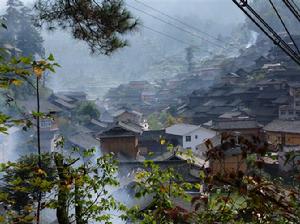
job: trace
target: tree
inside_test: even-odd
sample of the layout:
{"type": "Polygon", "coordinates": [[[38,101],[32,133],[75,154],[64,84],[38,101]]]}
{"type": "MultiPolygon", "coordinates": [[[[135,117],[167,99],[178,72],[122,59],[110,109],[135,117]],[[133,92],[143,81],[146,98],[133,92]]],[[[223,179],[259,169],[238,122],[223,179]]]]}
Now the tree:
{"type": "Polygon", "coordinates": [[[40,34],[37,30],[33,25],[33,17],[29,8],[25,7],[21,1],[17,0],[7,0],[7,8],[6,13],[2,16],[5,20],[5,24],[7,28],[6,30],[0,30],[0,46],[9,44],[14,49],[12,52],[13,56],[19,55],[22,51],[22,55],[28,57],[38,55],[42,58],[44,55],[43,40],[40,34]]]}
{"type": "Polygon", "coordinates": [[[29,8],[25,7],[24,7],[20,9],[20,13],[22,14],[22,18],[19,23],[20,25],[20,29],[18,29],[17,36],[16,47],[22,51],[22,55],[27,57],[32,56],[39,55],[37,56],[44,57],[45,55],[45,50],[43,46],[44,41],[41,35],[38,31],[34,26],[33,21],[33,16],[32,16],[29,8]]]}
{"type": "MultiPolygon", "coordinates": [[[[188,184],[176,173],[172,169],[162,170],[157,165],[150,161],[146,161],[144,170],[137,173],[135,187],[137,191],[136,197],[141,198],[145,197],[152,198],[151,205],[141,210],[138,206],[130,209],[124,217],[134,223],[164,223],[168,224],[179,223],[206,223],[210,224],[221,223],[234,223],[238,224],[249,223],[257,224],[264,223],[280,224],[291,223],[299,223],[300,201],[299,182],[300,178],[297,180],[296,185],[291,185],[277,177],[270,177],[266,175],[262,171],[264,164],[262,157],[268,157],[268,145],[259,138],[255,137],[251,140],[241,136],[238,138],[230,134],[222,133],[221,145],[215,146],[207,140],[207,161],[211,160],[215,160],[222,164],[225,162],[225,152],[235,147],[240,147],[243,154],[238,163],[247,160],[251,157],[249,166],[250,168],[249,172],[243,173],[238,166],[234,169],[221,169],[216,173],[212,173],[209,168],[204,169],[198,174],[202,181],[194,185],[188,184]],[[187,210],[181,209],[175,206],[174,201],[178,201],[184,199],[189,199],[185,189],[191,189],[192,186],[195,189],[202,189],[196,196],[192,197],[191,202],[195,210],[187,210]]],[[[295,159],[298,155],[295,154],[287,156],[287,161],[295,159]]],[[[193,157],[191,157],[191,161],[193,164],[193,157]]],[[[299,167],[299,163],[294,165],[299,167]]]]}
{"type": "MultiPolygon", "coordinates": [[[[44,57],[45,51],[43,47],[43,40],[40,34],[37,29],[33,25],[33,17],[29,8],[25,7],[21,1],[17,0],[8,0],[6,13],[2,16],[5,20],[5,25],[8,29],[0,29],[0,45],[9,49],[11,56],[16,57],[31,57],[30,61],[31,60],[35,60],[35,56],[44,57]]],[[[17,88],[13,87],[10,89],[12,97],[23,99],[29,95],[30,97],[36,93],[30,84],[34,82],[31,77],[27,76],[27,81],[17,88]]],[[[13,76],[16,74],[10,74],[13,76]]]]}
{"type": "MultiPolygon", "coordinates": [[[[91,159],[96,149],[89,149],[84,151],[76,157],[66,156],[58,152],[49,154],[45,153],[41,153],[42,160],[41,169],[38,165],[39,155],[36,154],[20,158],[17,162],[5,164],[1,166],[1,173],[3,174],[5,183],[0,189],[0,206],[5,207],[5,213],[0,215],[0,223],[6,223],[27,224],[36,222],[37,214],[33,211],[37,209],[38,203],[40,200],[42,205],[41,210],[45,208],[56,209],[57,219],[59,224],[73,223],[86,224],[92,221],[104,222],[108,223],[111,217],[109,211],[116,210],[124,210],[124,207],[113,198],[107,188],[119,186],[116,178],[117,164],[112,154],[108,154],[98,158],[96,162],[91,159]],[[43,198],[38,198],[41,191],[43,198]]],[[[74,152],[80,152],[75,147],[74,152]]]]}
{"type": "Polygon", "coordinates": [[[42,191],[45,197],[45,194],[50,192],[53,187],[55,176],[54,168],[52,164],[52,158],[50,154],[45,154],[41,155],[42,159],[42,164],[43,170],[38,167],[37,164],[39,159],[39,155],[34,154],[22,157],[13,163],[8,163],[2,166],[3,178],[3,184],[0,189],[1,204],[4,205],[5,211],[5,216],[3,217],[7,223],[32,223],[34,219],[32,213],[35,209],[36,203],[38,200],[39,192],[42,191]]]}
{"type": "Polygon", "coordinates": [[[144,224],[153,223],[187,223],[188,211],[179,211],[173,200],[174,198],[183,200],[188,202],[192,199],[185,191],[192,189],[192,184],[185,182],[180,174],[176,173],[172,168],[162,169],[152,161],[149,160],[144,162],[144,169],[136,174],[136,182],[134,186],[136,192],[135,196],[139,199],[147,197],[151,198],[149,206],[142,210],[138,207],[134,207],[128,210],[126,215],[122,218],[130,220],[133,223],[140,223],[144,224]]]}
{"type": "Polygon", "coordinates": [[[71,31],[74,38],[85,41],[90,48],[92,53],[97,53],[110,54],[114,51],[127,45],[128,44],[126,40],[121,38],[121,36],[134,30],[137,26],[137,21],[125,7],[123,0],[94,0],[96,1],[82,0],[77,1],[69,0],[37,0],[35,7],[38,13],[37,23],[41,26],[45,23],[49,29],[52,30],[57,26],[63,29],[67,29],[71,31]]]}
{"type": "Polygon", "coordinates": [[[95,103],[88,101],[83,101],[85,102],[81,102],[74,110],[75,120],[80,122],[81,123],[86,123],[93,119],[98,119],[100,115],[100,113],[95,103]]]}

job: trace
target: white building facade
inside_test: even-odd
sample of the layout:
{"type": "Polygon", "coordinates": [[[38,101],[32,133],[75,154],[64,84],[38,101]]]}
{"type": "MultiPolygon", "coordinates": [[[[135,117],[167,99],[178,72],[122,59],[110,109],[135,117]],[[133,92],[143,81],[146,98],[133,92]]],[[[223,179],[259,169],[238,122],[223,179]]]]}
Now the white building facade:
{"type": "Polygon", "coordinates": [[[166,128],[166,134],[177,136],[180,139],[179,144],[185,149],[191,149],[195,151],[198,145],[203,143],[204,142],[208,139],[210,139],[216,136],[216,132],[202,127],[201,126],[186,124],[176,124],[166,128]]]}

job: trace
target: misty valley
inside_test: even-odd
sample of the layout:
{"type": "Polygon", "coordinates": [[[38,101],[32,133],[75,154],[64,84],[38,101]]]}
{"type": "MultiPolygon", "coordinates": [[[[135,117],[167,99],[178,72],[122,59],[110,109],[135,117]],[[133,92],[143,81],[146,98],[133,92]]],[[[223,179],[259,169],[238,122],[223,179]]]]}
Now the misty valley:
{"type": "Polygon", "coordinates": [[[263,224],[300,223],[300,0],[294,0],[130,0],[0,0],[0,224],[137,224],[217,224],[263,224]]]}

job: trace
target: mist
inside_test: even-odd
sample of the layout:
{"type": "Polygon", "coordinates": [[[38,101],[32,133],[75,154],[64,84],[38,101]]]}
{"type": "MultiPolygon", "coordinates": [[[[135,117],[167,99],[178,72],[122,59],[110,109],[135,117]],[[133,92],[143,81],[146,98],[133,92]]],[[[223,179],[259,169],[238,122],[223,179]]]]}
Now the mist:
{"type": "MultiPolygon", "coordinates": [[[[44,31],[43,34],[47,54],[53,53],[61,68],[57,70],[57,74],[51,74],[48,79],[48,86],[55,91],[80,89],[87,92],[91,99],[102,98],[109,88],[118,86],[119,84],[135,80],[152,80],[171,77],[176,75],[184,70],[185,62],[185,49],[190,42],[193,45],[214,47],[198,38],[155,19],[131,7],[132,6],[140,10],[145,11],[164,20],[188,30],[189,28],[175,22],[148,8],[134,0],[127,0],[127,7],[139,20],[141,24],[136,32],[125,37],[129,42],[129,46],[119,50],[111,56],[95,55],[91,55],[89,50],[85,43],[73,39],[68,32],[59,30],[52,32],[44,31]],[[152,30],[146,29],[144,26],[174,37],[185,42],[183,43],[171,39],[152,30]],[[170,60],[176,65],[176,70],[174,67],[170,60]]],[[[189,0],[184,2],[177,0],[167,0],[163,1],[147,0],[142,2],[171,16],[179,19],[212,35],[216,36],[221,35],[225,37],[229,35],[236,26],[244,21],[244,17],[231,1],[209,0],[195,1],[197,0],[189,0]],[[220,20],[216,19],[215,15],[222,19],[220,20]]],[[[203,38],[208,38],[204,34],[203,38]]]]}

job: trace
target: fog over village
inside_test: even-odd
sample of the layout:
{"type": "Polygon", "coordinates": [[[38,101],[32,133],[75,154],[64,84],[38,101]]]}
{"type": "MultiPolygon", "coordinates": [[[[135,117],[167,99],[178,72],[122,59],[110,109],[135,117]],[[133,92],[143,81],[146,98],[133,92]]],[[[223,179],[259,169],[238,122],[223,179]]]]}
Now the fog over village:
{"type": "Polygon", "coordinates": [[[67,224],[114,223],[118,224],[153,223],[179,224],[192,223],[300,223],[300,31],[300,0],[65,0],[0,0],[0,224],[67,224]]]}

